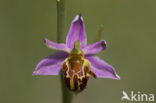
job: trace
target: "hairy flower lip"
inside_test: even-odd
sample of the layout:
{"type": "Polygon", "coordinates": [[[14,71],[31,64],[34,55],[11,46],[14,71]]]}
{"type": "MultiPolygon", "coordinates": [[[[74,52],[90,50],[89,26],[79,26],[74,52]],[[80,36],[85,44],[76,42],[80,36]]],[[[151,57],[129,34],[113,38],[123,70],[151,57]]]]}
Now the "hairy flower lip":
{"type": "Polygon", "coordinates": [[[51,41],[46,38],[45,39],[45,43],[48,48],[54,49],[59,51],[61,52],[57,52],[46,58],[40,61],[36,67],[35,72],[34,70],[33,75],[57,75],[60,73],[62,66],[63,61],[67,58],[74,46],[75,41],[79,40],[81,42],[82,46],[82,50],[84,53],[85,57],[91,64],[92,68],[94,72],[97,76],[97,78],[108,78],[115,79],[119,80],[120,79],[115,70],[113,66],[110,65],[96,56],[94,55],[106,49],[107,47],[106,41],[104,40],[99,41],[90,45],[86,46],[87,42],[86,32],[85,31],[85,27],[83,19],[81,15],[77,15],[73,21],[72,22],[70,29],[66,38],[66,44],[60,43],[56,43],[51,41]]]}

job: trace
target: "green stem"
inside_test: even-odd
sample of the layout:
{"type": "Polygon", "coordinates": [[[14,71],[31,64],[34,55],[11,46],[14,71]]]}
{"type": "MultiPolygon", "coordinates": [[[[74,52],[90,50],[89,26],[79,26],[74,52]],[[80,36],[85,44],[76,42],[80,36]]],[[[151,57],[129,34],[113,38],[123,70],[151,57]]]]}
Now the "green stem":
{"type": "MultiPolygon", "coordinates": [[[[63,37],[64,32],[65,18],[65,0],[56,0],[57,6],[57,39],[58,43],[64,42],[63,41],[64,38],[63,37]]],[[[61,74],[60,77],[61,84],[62,90],[62,103],[71,103],[72,101],[73,94],[68,91],[64,82],[63,74],[61,74]]]]}

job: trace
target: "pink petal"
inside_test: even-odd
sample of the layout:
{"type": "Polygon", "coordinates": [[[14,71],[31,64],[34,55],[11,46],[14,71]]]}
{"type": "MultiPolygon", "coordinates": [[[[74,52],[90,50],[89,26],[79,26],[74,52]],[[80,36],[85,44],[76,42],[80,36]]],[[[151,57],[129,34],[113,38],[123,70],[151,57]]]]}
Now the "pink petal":
{"type": "Polygon", "coordinates": [[[52,49],[53,49],[66,52],[69,53],[70,53],[71,49],[70,51],[70,47],[69,49],[65,44],[61,43],[56,43],[51,41],[47,39],[45,39],[45,42],[47,46],[48,47],[52,49]]]}
{"type": "Polygon", "coordinates": [[[89,45],[83,49],[84,54],[87,55],[92,55],[102,51],[106,49],[107,45],[106,47],[106,43],[105,40],[100,40],[102,41],[99,41],[95,43],[89,45]]]}

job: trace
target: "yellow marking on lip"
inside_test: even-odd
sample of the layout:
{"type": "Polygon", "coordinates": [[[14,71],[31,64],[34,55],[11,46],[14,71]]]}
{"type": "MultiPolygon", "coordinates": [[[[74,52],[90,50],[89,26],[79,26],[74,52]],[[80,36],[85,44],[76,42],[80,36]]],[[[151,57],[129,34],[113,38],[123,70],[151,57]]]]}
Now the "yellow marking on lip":
{"type": "Polygon", "coordinates": [[[78,88],[79,92],[81,89],[80,88],[80,84],[81,84],[79,80],[78,82],[78,88]]]}
{"type": "Polygon", "coordinates": [[[74,87],[74,83],[73,79],[70,79],[70,89],[73,90],[75,86],[74,87]]]}

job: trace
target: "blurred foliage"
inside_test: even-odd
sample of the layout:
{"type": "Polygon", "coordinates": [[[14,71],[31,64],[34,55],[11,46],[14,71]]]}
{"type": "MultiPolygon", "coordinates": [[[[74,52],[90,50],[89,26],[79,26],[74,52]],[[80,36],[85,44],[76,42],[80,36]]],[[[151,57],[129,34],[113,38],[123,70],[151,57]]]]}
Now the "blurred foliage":
{"type": "MultiPolygon", "coordinates": [[[[119,81],[107,79],[90,79],[88,87],[85,91],[74,97],[74,103],[119,103],[122,95],[120,91],[124,90],[130,92],[131,90],[138,91],[145,93],[156,93],[156,83],[154,82],[156,77],[156,45],[156,12],[156,0],[94,0],[66,0],[66,30],[63,38],[65,38],[67,34],[72,20],[77,13],[82,13],[85,22],[88,39],[88,44],[92,43],[95,39],[101,24],[103,25],[102,39],[106,40],[109,48],[105,51],[97,54],[103,59],[114,66],[122,79],[119,81]]],[[[60,81],[58,76],[32,76],[32,72],[33,72],[37,63],[42,59],[55,51],[49,49],[45,46],[43,41],[46,37],[52,41],[56,41],[56,0],[0,0],[0,63],[1,67],[0,72],[0,102],[3,103],[60,103],[61,101],[60,81]]]]}

